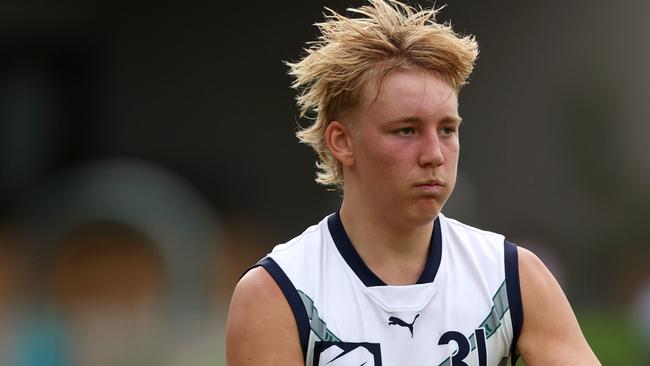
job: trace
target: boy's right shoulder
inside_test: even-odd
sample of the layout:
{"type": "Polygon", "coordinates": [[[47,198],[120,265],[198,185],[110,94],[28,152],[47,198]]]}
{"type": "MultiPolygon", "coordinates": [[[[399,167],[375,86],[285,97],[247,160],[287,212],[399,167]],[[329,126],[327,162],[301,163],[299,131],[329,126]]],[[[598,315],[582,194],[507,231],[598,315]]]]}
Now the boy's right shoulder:
{"type": "Polygon", "coordinates": [[[299,235],[284,243],[276,245],[272,250],[271,254],[277,255],[286,252],[293,252],[302,250],[313,249],[313,247],[323,242],[323,236],[329,236],[328,224],[327,221],[330,216],[327,216],[316,224],[312,225],[307,228],[299,235]]]}
{"type": "Polygon", "coordinates": [[[231,302],[226,329],[226,352],[229,365],[249,365],[268,364],[303,365],[302,354],[296,324],[291,310],[281,290],[269,273],[264,268],[256,267],[247,272],[240,280],[235,289],[231,302]]]}

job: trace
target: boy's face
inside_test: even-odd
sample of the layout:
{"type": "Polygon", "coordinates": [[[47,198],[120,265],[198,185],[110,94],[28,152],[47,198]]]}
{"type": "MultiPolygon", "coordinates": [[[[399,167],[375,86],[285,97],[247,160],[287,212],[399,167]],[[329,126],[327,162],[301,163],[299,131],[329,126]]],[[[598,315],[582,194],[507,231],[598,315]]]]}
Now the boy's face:
{"type": "Polygon", "coordinates": [[[354,161],[346,170],[346,179],[355,179],[364,202],[379,212],[407,225],[423,225],[431,222],[438,214],[451,193],[455,184],[459,154],[459,138],[458,131],[461,119],[458,113],[458,98],[453,88],[434,73],[415,68],[399,68],[388,73],[383,80],[379,94],[373,84],[366,86],[360,95],[359,104],[350,115],[354,161]]]}

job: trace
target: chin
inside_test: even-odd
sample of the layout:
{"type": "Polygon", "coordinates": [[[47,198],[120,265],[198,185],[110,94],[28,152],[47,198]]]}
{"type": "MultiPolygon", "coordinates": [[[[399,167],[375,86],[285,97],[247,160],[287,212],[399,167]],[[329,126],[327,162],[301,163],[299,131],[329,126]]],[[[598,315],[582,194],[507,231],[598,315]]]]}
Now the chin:
{"type": "Polygon", "coordinates": [[[441,205],[433,205],[426,207],[418,207],[409,215],[411,220],[415,226],[421,226],[429,224],[439,215],[441,209],[441,205]]]}

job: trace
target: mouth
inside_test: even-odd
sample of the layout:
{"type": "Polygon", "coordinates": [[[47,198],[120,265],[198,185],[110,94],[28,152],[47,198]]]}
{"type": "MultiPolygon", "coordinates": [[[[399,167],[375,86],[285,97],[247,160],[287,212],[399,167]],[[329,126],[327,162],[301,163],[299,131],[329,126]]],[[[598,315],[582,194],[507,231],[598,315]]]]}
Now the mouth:
{"type": "Polygon", "coordinates": [[[415,186],[445,186],[444,182],[443,182],[440,180],[434,179],[431,179],[422,181],[416,183],[415,186]]]}
{"type": "Polygon", "coordinates": [[[432,193],[437,193],[443,190],[445,186],[444,182],[437,180],[426,180],[428,181],[419,182],[414,185],[416,188],[422,191],[432,193]]]}

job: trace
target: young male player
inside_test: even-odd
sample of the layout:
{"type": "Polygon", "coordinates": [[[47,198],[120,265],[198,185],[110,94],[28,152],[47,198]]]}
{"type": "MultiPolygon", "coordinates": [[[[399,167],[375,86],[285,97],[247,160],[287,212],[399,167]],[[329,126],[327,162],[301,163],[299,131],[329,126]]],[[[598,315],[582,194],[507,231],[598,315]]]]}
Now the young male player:
{"type": "Polygon", "coordinates": [[[511,365],[520,354],[528,365],[599,365],[583,336],[564,294],[548,270],[535,255],[506,241],[501,235],[472,228],[442,215],[441,210],[452,191],[456,178],[459,149],[458,91],[470,74],[479,49],[473,38],[457,36],[449,26],[435,23],[435,10],[420,11],[391,0],[369,0],[370,5],[351,10],[357,16],[348,18],[333,12],[319,26],[323,36],[310,48],[306,57],[291,66],[303,113],[316,112],[316,123],[298,133],[299,140],[312,146],[319,155],[317,182],[339,186],[344,193],[340,210],[273,251],[242,277],[233,295],[227,328],[227,359],[229,365],[435,365],[511,365]]]}

